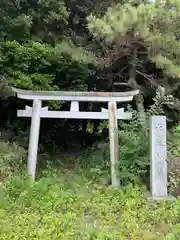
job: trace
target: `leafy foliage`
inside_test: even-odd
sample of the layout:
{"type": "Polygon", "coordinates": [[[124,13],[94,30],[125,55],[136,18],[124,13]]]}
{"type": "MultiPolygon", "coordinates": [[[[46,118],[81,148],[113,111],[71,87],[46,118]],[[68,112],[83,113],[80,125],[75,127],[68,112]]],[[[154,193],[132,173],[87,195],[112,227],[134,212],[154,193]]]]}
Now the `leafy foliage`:
{"type": "MultiPolygon", "coordinates": [[[[119,167],[121,184],[125,185],[129,183],[129,182],[134,183],[139,183],[141,179],[147,174],[149,164],[148,149],[148,140],[144,133],[140,127],[140,125],[135,126],[135,122],[131,125],[124,124],[124,127],[121,123],[121,129],[119,132],[119,140],[120,144],[119,153],[119,167]]],[[[101,179],[103,175],[109,176],[107,180],[110,179],[109,172],[110,167],[109,154],[109,142],[101,142],[93,147],[83,158],[86,158],[86,162],[83,163],[85,169],[89,169],[90,167],[93,174],[96,173],[96,179],[101,179]]]]}
{"type": "Polygon", "coordinates": [[[0,33],[1,38],[0,45],[0,76],[2,76],[4,81],[12,85],[26,89],[44,90],[73,89],[86,89],[87,87],[86,80],[95,60],[94,54],[80,46],[76,46],[67,34],[67,27],[69,14],[63,1],[47,0],[49,1],[37,1],[30,3],[27,1],[16,1],[12,4],[8,1],[1,1],[1,10],[2,14],[0,18],[2,25],[0,33]]]}
{"type": "Polygon", "coordinates": [[[175,126],[174,126],[168,134],[168,146],[169,150],[168,157],[168,169],[170,181],[170,189],[172,194],[176,195],[180,195],[180,155],[180,149],[179,145],[180,141],[180,129],[179,124],[175,126]]]}
{"type": "Polygon", "coordinates": [[[73,48],[73,44],[63,43],[59,44],[54,47],[44,43],[43,44],[38,42],[32,41],[22,44],[14,41],[12,42],[8,41],[1,44],[1,50],[2,56],[1,61],[2,69],[1,67],[2,75],[4,74],[11,84],[18,87],[26,89],[45,90],[56,90],[60,88],[68,89],[73,87],[73,86],[77,87],[83,84],[83,80],[87,79],[88,73],[86,66],[87,64],[92,61],[93,56],[84,54],[82,49],[77,48],[73,48]]]}
{"type": "Polygon", "coordinates": [[[24,166],[24,162],[26,155],[26,151],[15,143],[0,141],[0,167],[1,165],[0,172],[0,182],[1,182],[8,179],[7,178],[13,175],[15,175],[19,173],[20,169],[22,170],[23,164],[24,166]]]}
{"type": "Polygon", "coordinates": [[[63,175],[52,171],[46,173],[46,175],[35,183],[30,183],[28,179],[16,177],[11,179],[1,190],[4,196],[0,204],[0,214],[1,212],[0,222],[1,230],[0,235],[2,239],[18,239],[21,237],[35,239],[53,239],[57,238],[70,239],[125,239],[130,238],[135,239],[140,238],[149,239],[179,239],[179,233],[180,205],[178,199],[174,204],[161,202],[152,206],[147,203],[144,188],[130,185],[124,188],[118,190],[108,189],[101,185],[89,180],[83,175],[79,176],[74,174],[63,175]]]}
{"type": "Polygon", "coordinates": [[[47,0],[35,1],[30,2],[26,0],[24,1],[19,0],[13,2],[2,0],[0,6],[1,12],[0,19],[2,24],[1,29],[0,36],[8,40],[20,40],[20,41],[29,39],[31,36],[35,40],[42,40],[46,42],[53,42],[62,39],[62,35],[66,29],[68,22],[68,18],[69,14],[64,2],[64,1],[47,0]]]}
{"type": "Polygon", "coordinates": [[[168,2],[164,5],[141,1],[128,1],[115,4],[107,9],[106,13],[102,16],[91,14],[88,18],[88,28],[95,41],[99,43],[99,50],[97,54],[98,58],[99,58],[98,65],[104,72],[110,72],[110,78],[107,73],[106,76],[113,89],[123,89],[126,87],[133,89],[140,89],[141,91],[139,96],[135,97],[137,108],[140,114],[142,121],[145,117],[144,98],[151,94],[150,93],[152,88],[155,92],[159,86],[164,87],[165,92],[173,95],[177,89],[179,84],[179,73],[180,69],[179,58],[180,54],[179,53],[180,46],[179,35],[179,2],[173,0],[168,2]]]}
{"type": "Polygon", "coordinates": [[[121,55],[127,48],[127,54],[131,53],[131,50],[135,47],[142,51],[142,45],[147,52],[150,59],[156,63],[158,67],[163,70],[168,74],[176,78],[179,71],[178,61],[179,57],[177,49],[179,49],[179,45],[180,43],[178,39],[179,34],[178,30],[179,10],[179,2],[175,1],[168,1],[166,8],[159,8],[153,4],[148,4],[140,3],[135,6],[132,3],[120,4],[115,5],[109,8],[104,16],[100,18],[90,15],[88,19],[88,28],[95,38],[102,40],[104,40],[106,45],[115,44],[120,42],[122,47],[121,55]],[[172,2],[174,7],[172,11],[167,11],[167,8],[172,8],[172,2]],[[167,28],[170,24],[171,28],[167,28]]]}

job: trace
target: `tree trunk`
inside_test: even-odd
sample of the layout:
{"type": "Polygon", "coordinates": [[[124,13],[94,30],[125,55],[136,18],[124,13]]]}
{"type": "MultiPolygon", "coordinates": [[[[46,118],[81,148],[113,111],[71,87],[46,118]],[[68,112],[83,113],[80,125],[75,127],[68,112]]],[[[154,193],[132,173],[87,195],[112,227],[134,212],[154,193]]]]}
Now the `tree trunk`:
{"type": "Polygon", "coordinates": [[[139,89],[139,85],[137,84],[136,79],[136,66],[137,50],[135,47],[133,50],[132,56],[132,60],[130,68],[129,77],[129,81],[128,81],[134,89],[138,89],[140,90],[140,92],[139,94],[135,96],[135,100],[137,108],[137,112],[138,110],[141,125],[144,127],[146,126],[146,117],[144,105],[144,100],[143,95],[141,91],[141,89],[139,89]]]}

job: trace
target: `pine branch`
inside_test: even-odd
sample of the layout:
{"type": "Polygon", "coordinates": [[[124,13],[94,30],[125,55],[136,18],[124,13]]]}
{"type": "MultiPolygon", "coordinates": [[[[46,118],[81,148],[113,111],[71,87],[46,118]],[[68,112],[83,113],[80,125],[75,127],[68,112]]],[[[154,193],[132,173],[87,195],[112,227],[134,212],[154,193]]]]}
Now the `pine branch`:
{"type": "Polygon", "coordinates": [[[148,77],[150,76],[138,70],[136,70],[137,73],[142,76],[147,80],[149,80],[147,81],[151,83],[151,85],[153,85],[154,87],[158,87],[158,83],[151,77],[148,77]]]}

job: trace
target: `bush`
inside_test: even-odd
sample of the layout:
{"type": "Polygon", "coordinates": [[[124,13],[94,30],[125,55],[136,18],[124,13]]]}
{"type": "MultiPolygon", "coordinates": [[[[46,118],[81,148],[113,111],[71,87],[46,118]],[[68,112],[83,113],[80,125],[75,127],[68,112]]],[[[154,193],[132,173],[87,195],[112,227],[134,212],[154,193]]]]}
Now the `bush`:
{"type": "Polygon", "coordinates": [[[149,166],[148,147],[148,140],[144,133],[140,131],[138,132],[132,129],[126,129],[128,130],[120,131],[120,160],[119,162],[120,166],[120,170],[121,180],[126,184],[130,182],[137,182],[141,177],[145,176],[149,166]]]}
{"type": "MultiPolygon", "coordinates": [[[[142,179],[149,187],[149,167],[150,163],[149,152],[149,141],[147,132],[144,132],[138,121],[136,114],[135,114],[134,118],[129,125],[121,121],[119,128],[120,128],[119,135],[119,143],[120,147],[119,152],[119,161],[120,179],[122,184],[125,185],[129,183],[140,183],[142,179]]],[[[169,188],[170,193],[176,196],[180,194],[180,126],[178,125],[169,130],[168,131],[168,166],[169,188]]],[[[92,177],[97,179],[101,179],[105,174],[107,179],[106,182],[110,180],[110,167],[109,144],[109,138],[107,142],[102,142],[96,145],[88,152],[86,156],[83,156],[86,160],[81,159],[81,167],[83,162],[84,168],[89,168],[92,170],[87,172],[92,177]]],[[[100,127],[100,133],[102,128],[107,128],[108,126],[106,122],[103,122],[100,127]]]]}
{"type": "Polygon", "coordinates": [[[71,173],[66,176],[63,174],[52,170],[35,183],[30,183],[27,178],[19,177],[13,178],[8,182],[4,188],[4,201],[0,203],[0,238],[5,240],[14,239],[48,239],[89,239],[108,240],[112,239],[117,240],[122,239],[167,239],[171,240],[179,238],[180,200],[173,203],[160,202],[152,206],[148,204],[145,195],[145,189],[135,186],[129,185],[118,190],[109,189],[101,185],[89,180],[83,175],[71,173]]]}
{"type": "MultiPolygon", "coordinates": [[[[121,129],[119,132],[119,146],[120,144],[119,153],[119,163],[120,179],[122,184],[125,185],[129,183],[139,183],[141,178],[145,176],[149,166],[148,147],[148,140],[146,136],[143,131],[138,131],[134,128],[131,129],[132,125],[127,125],[125,129],[121,129]]],[[[104,175],[108,176],[106,181],[108,181],[110,169],[109,143],[109,139],[108,142],[102,142],[94,146],[80,161],[81,165],[86,169],[90,168],[92,173],[91,177],[96,177],[96,179],[100,178],[104,175]]]]}
{"type": "Polygon", "coordinates": [[[12,143],[3,141],[0,141],[0,182],[5,180],[5,179],[13,174],[17,174],[21,168],[22,171],[22,167],[24,163],[24,160],[26,156],[26,152],[23,148],[19,147],[16,143],[12,143]]]}
{"type": "MultiPolygon", "coordinates": [[[[147,150],[148,142],[144,133],[129,125],[121,128],[119,133],[120,139],[120,175],[122,183],[127,185],[115,190],[108,188],[105,184],[109,175],[110,166],[109,157],[109,143],[105,142],[96,146],[76,163],[76,168],[70,169],[66,172],[56,168],[51,165],[47,167],[46,172],[41,171],[41,178],[35,182],[31,182],[28,177],[24,177],[24,175],[14,176],[22,167],[24,158],[26,154],[25,150],[21,148],[17,145],[1,141],[0,148],[0,161],[2,167],[1,172],[11,176],[0,188],[0,208],[0,239],[6,240],[13,239],[60,239],[89,239],[108,240],[112,239],[116,240],[123,239],[155,239],[180,240],[180,230],[179,226],[180,216],[180,198],[173,202],[157,202],[152,205],[148,204],[146,197],[147,193],[146,188],[139,185],[137,185],[138,179],[148,169],[148,157],[147,150]]],[[[169,139],[170,149],[172,153],[175,146],[173,142],[169,139]]],[[[174,136],[171,132],[170,137],[174,136]]]]}
{"type": "Polygon", "coordinates": [[[173,195],[177,196],[180,195],[180,126],[178,125],[174,127],[173,128],[169,133],[168,140],[169,149],[168,160],[168,168],[170,184],[170,191],[173,195]]]}

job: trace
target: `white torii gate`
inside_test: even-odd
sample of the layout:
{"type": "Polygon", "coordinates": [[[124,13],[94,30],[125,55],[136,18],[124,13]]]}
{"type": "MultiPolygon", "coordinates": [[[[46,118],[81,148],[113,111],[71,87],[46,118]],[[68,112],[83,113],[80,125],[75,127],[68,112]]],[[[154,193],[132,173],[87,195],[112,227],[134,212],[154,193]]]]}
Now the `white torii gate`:
{"type": "Polygon", "coordinates": [[[35,180],[38,146],[39,138],[40,122],[40,118],[56,118],[79,119],[108,119],[109,121],[110,154],[111,166],[111,175],[112,187],[119,187],[120,183],[118,171],[119,149],[118,132],[118,128],[117,119],[123,119],[123,120],[132,118],[132,112],[124,112],[124,108],[117,109],[117,102],[128,102],[133,100],[133,97],[139,93],[139,90],[136,90],[124,92],[75,92],[53,91],[35,91],[23,90],[14,88],[12,89],[20,99],[33,100],[33,107],[26,106],[24,110],[18,110],[17,116],[22,117],[31,117],[31,124],[29,145],[28,154],[28,159],[27,170],[29,175],[35,180]],[[79,112],[79,102],[108,102],[108,110],[103,108],[102,107],[101,112],[79,112]],[[49,111],[47,106],[42,108],[42,101],[54,101],[52,100],[61,101],[71,101],[70,111],[49,111]]]}

